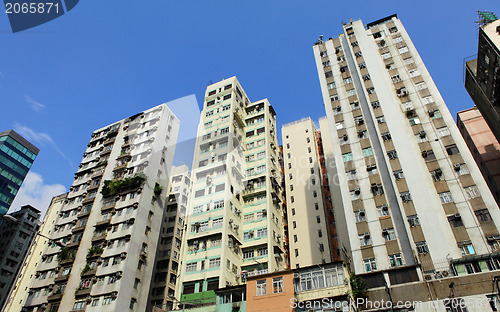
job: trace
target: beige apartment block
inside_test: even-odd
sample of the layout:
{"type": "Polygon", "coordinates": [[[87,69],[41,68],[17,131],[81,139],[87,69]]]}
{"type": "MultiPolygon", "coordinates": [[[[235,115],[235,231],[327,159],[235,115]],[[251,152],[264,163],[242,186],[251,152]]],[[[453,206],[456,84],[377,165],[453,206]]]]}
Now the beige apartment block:
{"type": "Polygon", "coordinates": [[[200,120],[192,170],[192,189],[189,202],[181,278],[183,284],[177,300],[197,305],[201,305],[215,302],[215,289],[244,283],[247,276],[282,270],[285,266],[283,213],[281,205],[281,178],[276,131],[276,115],[273,108],[266,99],[254,102],[250,101],[236,78],[232,77],[208,86],[205,95],[204,106],[200,120]]]}
{"type": "Polygon", "coordinates": [[[383,276],[392,281],[415,281],[423,278],[432,279],[444,276],[472,274],[499,269],[499,239],[500,211],[487,185],[438,90],[403,25],[397,16],[393,15],[366,25],[360,20],[346,23],[340,36],[323,41],[321,37],[313,47],[327,118],[320,122],[323,141],[330,140],[331,144],[325,144],[325,155],[341,253],[350,264],[356,274],[367,273],[366,277],[372,285],[385,286],[383,276]],[[404,278],[390,278],[403,274],[404,278]]]}
{"type": "Polygon", "coordinates": [[[500,182],[500,145],[478,108],[474,107],[457,113],[457,125],[468,146],[490,189],[498,204],[500,201],[500,192],[499,188],[500,182]]]}
{"type": "Polygon", "coordinates": [[[168,189],[168,196],[165,208],[159,241],[156,250],[156,255],[153,276],[151,283],[149,299],[151,304],[146,311],[155,311],[155,309],[166,310],[171,310],[176,302],[172,299],[182,284],[178,279],[182,250],[182,238],[184,233],[185,219],[187,208],[187,204],[191,187],[191,175],[188,166],[184,165],[180,166],[173,166],[170,173],[171,179],[168,189]]]}
{"type": "Polygon", "coordinates": [[[21,311],[28,296],[28,293],[33,280],[36,275],[38,265],[49,243],[48,237],[51,235],[55,224],[59,216],[60,211],[64,201],[67,197],[67,193],[53,198],[46,212],[37,235],[33,238],[33,242],[21,267],[12,288],[11,289],[8,298],[4,307],[4,312],[13,311],[21,311]]]}
{"type": "Polygon", "coordinates": [[[309,266],[333,261],[330,238],[332,240],[328,225],[328,216],[330,212],[326,209],[323,189],[322,170],[320,160],[320,147],[317,143],[315,125],[309,117],[283,125],[282,131],[284,173],[286,192],[287,213],[289,233],[290,263],[293,268],[309,266]]]}
{"type": "Polygon", "coordinates": [[[155,254],[160,236],[167,204],[167,188],[170,178],[170,172],[180,123],[165,103],[97,130],[93,132],[70,190],[62,205],[55,200],[51,209],[58,210],[54,225],[51,218],[44,226],[50,239],[49,244],[43,246],[43,254],[32,258],[28,266],[35,268],[36,272],[31,282],[23,310],[28,311],[127,311],[131,310],[142,311],[146,310],[155,261],[155,254]]]}

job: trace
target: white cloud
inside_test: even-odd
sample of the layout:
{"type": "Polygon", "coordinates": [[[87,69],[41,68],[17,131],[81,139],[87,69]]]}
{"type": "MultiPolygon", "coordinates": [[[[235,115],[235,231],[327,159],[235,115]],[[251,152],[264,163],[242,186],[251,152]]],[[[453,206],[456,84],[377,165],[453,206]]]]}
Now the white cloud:
{"type": "Polygon", "coordinates": [[[42,132],[36,132],[30,128],[26,126],[22,125],[18,123],[15,123],[14,128],[14,130],[20,134],[28,140],[34,142],[44,145],[47,143],[51,144],[55,144],[53,140],[50,135],[47,134],[42,132]]]}
{"type": "Polygon", "coordinates": [[[73,164],[69,158],[60,150],[50,135],[46,133],[42,132],[37,132],[28,127],[18,123],[14,123],[14,130],[29,141],[40,144],[42,146],[50,145],[67,161],[71,168],[73,168],[73,164]]]}
{"type": "Polygon", "coordinates": [[[65,193],[67,188],[60,184],[45,184],[41,175],[37,173],[29,171],[23,183],[10,208],[9,213],[20,209],[24,205],[30,205],[42,212],[42,216],[44,215],[53,197],[65,193]]]}
{"type": "Polygon", "coordinates": [[[37,112],[46,107],[45,105],[35,100],[31,97],[27,95],[25,96],[24,97],[25,101],[28,102],[33,110],[37,111],[37,112]]]}

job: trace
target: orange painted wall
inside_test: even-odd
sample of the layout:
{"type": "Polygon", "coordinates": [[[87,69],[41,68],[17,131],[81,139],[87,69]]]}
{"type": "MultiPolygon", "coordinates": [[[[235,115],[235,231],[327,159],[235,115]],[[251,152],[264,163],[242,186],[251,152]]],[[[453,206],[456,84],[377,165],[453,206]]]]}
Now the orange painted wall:
{"type": "Polygon", "coordinates": [[[293,277],[293,271],[288,271],[284,272],[283,271],[272,274],[266,274],[260,277],[252,277],[247,281],[246,300],[246,312],[258,311],[261,312],[263,311],[284,312],[293,311],[291,304],[291,299],[294,298],[293,277]],[[274,294],[273,291],[272,282],[273,278],[283,276],[283,292],[274,294]],[[265,279],[267,283],[267,295],[256,296],[257,287],[256,289],[257,280],[261,280],[265,279]]]}

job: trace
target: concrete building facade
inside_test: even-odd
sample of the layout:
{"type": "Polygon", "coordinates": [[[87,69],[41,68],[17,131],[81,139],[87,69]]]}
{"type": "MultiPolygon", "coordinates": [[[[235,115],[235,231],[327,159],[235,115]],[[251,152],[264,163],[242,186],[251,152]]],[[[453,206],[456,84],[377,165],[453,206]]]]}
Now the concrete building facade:
{"type": "Polygon", "coordinates": [[[478,108],[474,107],[457,113],[457,124],[460,131],[481,172],[498,204],[500,201],[500,145],[485,120],[478,108]]]}
{"type": "Polygon", "coordinates": [[[477,107],[481,112],[490,128],[497,139],[500,140],[500,42],[500,21],[493,13],[478,11],[479,22],[478,51],[476,58],[466,58],[465,67],[465,79],[464,84],[466,89],[477,107]]]}
{"type": "Polygon", "coordinates": [[[172,167],[170,175],[171,175],[170,184],[168,188],[168,197],[166,205],[158,244],[156,250],[155,262],[149,297],[150,302],[150,306],[147,311],[156,308],[171,310],[175,303],[172,298],[179,289],[182,284],[178,277],[180,273],[181,258],[182,252],[182,239],[185,229],[185,219],[187,208],[187,204],[191,188],[191,175],[189,169],[185,164],[181,166],[172,167]]]}
{"type": "Polygon", "coordinates": [[[4,306],[10,290],[15,281],[17,274],[23,263],[25,257],[30,250],[32,242],[39,228],[40,211],[29,205],[24,205],[21,209],[7,215],[12,218],[6,218],[0,226],[0,257],[0,307],[4,306]]]}
{"type": "Polygon", "coordinates": [[[8,298],[3,308],[3,311],[8,312],[14,312],[21,311],[27,298],[32,282],[36,275],[37,267],[49,243],[49,236],[51,235],[64,202],[68,194],[67,193],[56,196],[52,199],[50,204],[41,223],[38,231],[34,238],[29,250],[20,268],[19,272],[13,285],[10,290],[8,298]]]}
{"type": "Polygon", "coordinates": [[[487,256],[498,251],[500,215],[497,205],[454,121],[409,36],[398,17],[394,15],[365,25],[358,20],[343,25],[343,33],[338,37],[324,41],[320,38],[313,47],[326,112],[331,144],[325,150],[333,204],[337,222],[337,228],[341,252],[357,274],[405,267],[410,280],[421,279],[420,270],[426,279],[453,274],[470,274],[499,268],[497,258],[479,260],[474,256],[487,256]]]}
{"type": "Polygon", "coordinates": [[[8,130],[0,133],[0,215],[6,214],[10,207],[15,197],[35,159],[39,151],[40,150],[13,130],[8,130]]]}
{"type": "Polygon", "coordinates": [[[283,269],[286,264],[283,243],[283,214],[281,204],[281,172],[279,166],[275,111],[266,99],[255,102],[250,101],[236,78],[233,77],[208,86],[205,96],[204,107],[200,120],[192,170],[193,186],[189,203],[187,226],[185,238],[186,242],[181,275],[183,286],[180,292],[180,301],[204,304],[215,302],[215,289],[227,286],[241,284],[243,277],[283,269]]]}
{"type": "Polygon", "coordinates": [[[146,309],[153,270],[154,258],[167,202],[167,188],[180,123],[165,103],[97,130],[93,132],[69,193],[63,204],[50,236],[50,243],[45,250],[39,263],[24,306],[26,311],[84,311],[108,311],[133,310],[142,311],[146,309]]]}
{"type": "Polygon", "coordinates": [[[329,214],[333,215],[333,210],[327,208],[327,203],[332,201],[325,193],[329,191],[326,179],[324,180],[323,151],[320,132],[316,130],[314,123],[309,117],[304,119],[283,125],[282,131],[284,173],[285,182],[290,253],[290,263],[293,268],[329,262],[333,261],[337,251],[332,241],[336,240],[329,225],[333,222],[329,218],[329,214]]]}

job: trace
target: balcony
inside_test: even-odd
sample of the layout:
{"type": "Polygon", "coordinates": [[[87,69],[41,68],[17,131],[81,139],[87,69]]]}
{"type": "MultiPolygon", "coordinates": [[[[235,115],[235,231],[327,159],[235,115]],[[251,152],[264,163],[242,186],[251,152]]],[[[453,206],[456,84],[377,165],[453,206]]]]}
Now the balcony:
{"type": "Polygon", "coordinates": [[[107,236],[107,233],[106,232],[101,234],[95,235],[93,236],[91,241],[93,242],[102,241],[100,240],[105,240],[107,236]]]}
{"type": "Polygon", "coordinates": [[[60,291],[58,293],[54,293],[48,296],[47,300],[50,302],[56,301],[60,301],[63,295],[60,291]]]}
{"type": "Polygon", "coordinates": [[[89,288],[78,288],[75,293],[75,297],[85,297],[89,295],[90,295],[91,289],[89,288]]]}

